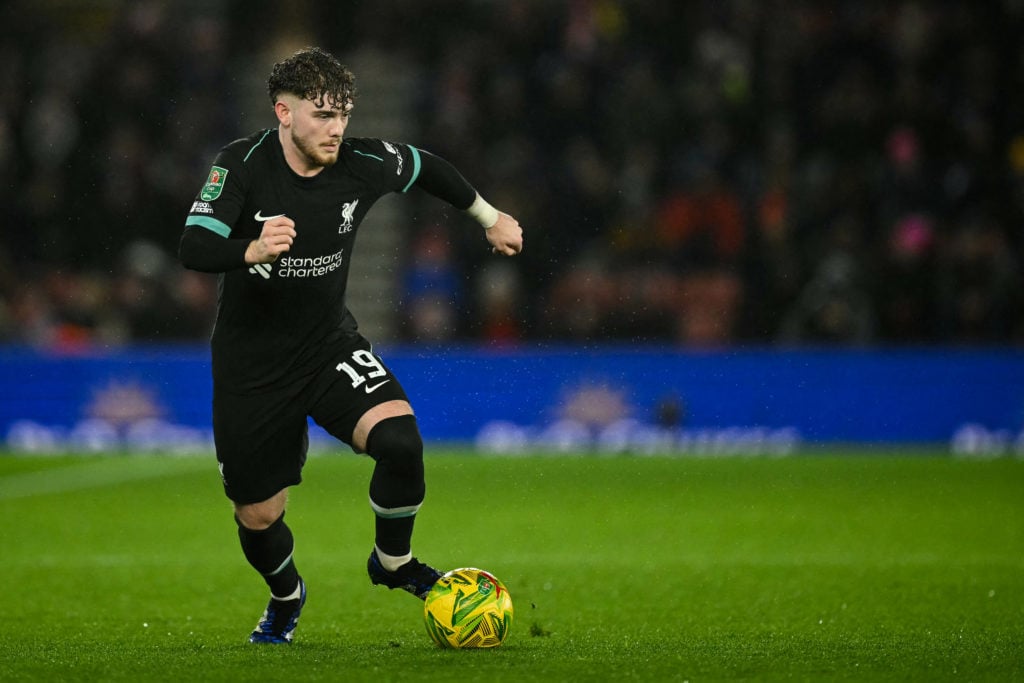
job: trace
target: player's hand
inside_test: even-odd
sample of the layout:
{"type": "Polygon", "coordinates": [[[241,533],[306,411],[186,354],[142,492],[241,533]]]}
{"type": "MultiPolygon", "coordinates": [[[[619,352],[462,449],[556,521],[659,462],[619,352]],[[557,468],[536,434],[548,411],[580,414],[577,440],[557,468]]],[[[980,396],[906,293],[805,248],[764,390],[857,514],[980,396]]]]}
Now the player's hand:
{"type": "Polygon", "coordinates": [[[499,211],[498,221],[484,232],[491,246],[494,253],[512,256],[521,252],[523,247],[523,237],[522,230],[517,220],[508,214],[499,211]]]}
{"type": "Polygon", "coordinates": [[[296,235],[294,221],[286,216],[279,216],[264,222],[259,238],[250,242],[245,254],[245,262],[250,265],[260,263],[273,263],[281,253],[289,251],[296,235]]]}

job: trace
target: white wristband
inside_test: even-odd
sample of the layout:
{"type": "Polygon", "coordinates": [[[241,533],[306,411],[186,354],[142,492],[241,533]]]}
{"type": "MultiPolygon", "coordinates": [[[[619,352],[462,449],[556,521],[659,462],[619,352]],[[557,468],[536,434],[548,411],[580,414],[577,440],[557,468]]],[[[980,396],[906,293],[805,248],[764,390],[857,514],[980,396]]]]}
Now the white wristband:
{"type": "Polygon", "coordinates": [[[465,211],[474,218],[486,229],[493,227],[497,223],[499,216],[499,212],[477,193],[474,203],[465,211]]]}

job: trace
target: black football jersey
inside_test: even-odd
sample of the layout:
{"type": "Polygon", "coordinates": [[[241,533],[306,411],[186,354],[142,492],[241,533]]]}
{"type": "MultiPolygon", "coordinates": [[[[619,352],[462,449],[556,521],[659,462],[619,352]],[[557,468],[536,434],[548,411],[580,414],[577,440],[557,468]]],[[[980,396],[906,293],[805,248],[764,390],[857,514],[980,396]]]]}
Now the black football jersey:
{"type": "Polygon", "coordinates": [[[356,322],[346,306],[345,293],[356,234],[365,214],[380,197],[389,192],[405,192],[415,183],[420,171],[420,151],[409,145],[366,138],[344,140],[336,163],[310,178],[297,175],[286,163],[276,127],[232,143],[220,151],[186,219],[187,229],[207,229],[225,238],[257,239],[265,219],[285,214],[295,222],[296,236],[290,250],[280,255],[274,263],[249,266],[220,273],[217,317],[211,341],[214,377],[227,388],[248,391],[317,370],[325,360],[322,350],[333,341],[356,334],[356,322]]]}

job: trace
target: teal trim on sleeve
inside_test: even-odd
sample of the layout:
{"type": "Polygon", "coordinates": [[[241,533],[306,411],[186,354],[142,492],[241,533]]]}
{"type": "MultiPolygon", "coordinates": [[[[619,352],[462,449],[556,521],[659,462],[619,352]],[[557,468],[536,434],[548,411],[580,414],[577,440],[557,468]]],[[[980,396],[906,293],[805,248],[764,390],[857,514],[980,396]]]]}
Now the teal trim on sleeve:
{"type": "Polygon", "coordinates": [[[203,227],[225,238],[229,237],[231,232],[231,228],[223,222],[213,218],[205,216],[189,216],[186,221],[185,226],[198,226],[203,227]]]}
{"type": "Polygon", "coordinates": [[[378,161],[383,162],[384,160],[382,157],[357,150],[354,149],[353,152],[359,155],[377,160],[378,161]]]}
{"type": "Polygon", "coordinates": [[[407,145],[412,154],[413,160],[413,169],[412,176],[408,183],[402,191],[405,194],[418,178],[421,168],[421,158],[418,149],[411,145],[407,145]]]}

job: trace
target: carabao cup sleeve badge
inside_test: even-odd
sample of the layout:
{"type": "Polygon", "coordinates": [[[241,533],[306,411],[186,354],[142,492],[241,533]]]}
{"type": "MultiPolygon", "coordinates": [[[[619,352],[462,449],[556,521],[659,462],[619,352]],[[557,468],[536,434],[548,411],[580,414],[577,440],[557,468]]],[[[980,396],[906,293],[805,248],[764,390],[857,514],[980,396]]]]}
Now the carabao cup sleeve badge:
{"type": "Polygon", "coordinates": [[[228,172],[228,170],[216,165],[212,167],[206,182],[203,187],[200,195],[202,200],[207,201],[212,201],[218,198],[222,193],[228,172]]]}

